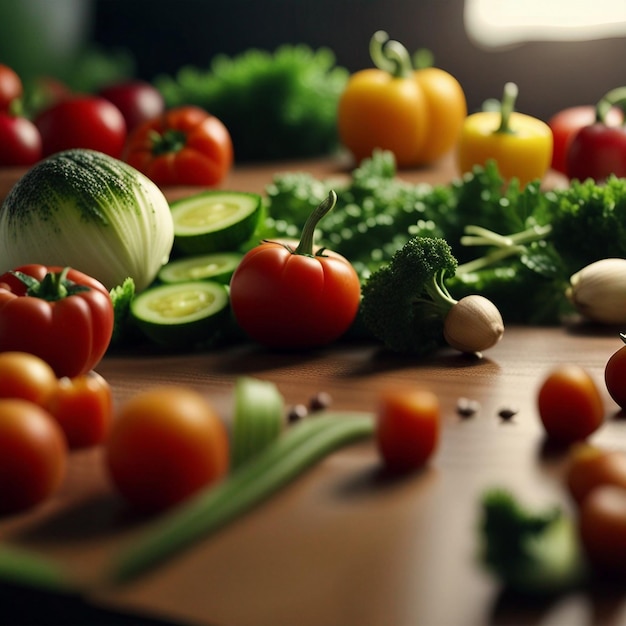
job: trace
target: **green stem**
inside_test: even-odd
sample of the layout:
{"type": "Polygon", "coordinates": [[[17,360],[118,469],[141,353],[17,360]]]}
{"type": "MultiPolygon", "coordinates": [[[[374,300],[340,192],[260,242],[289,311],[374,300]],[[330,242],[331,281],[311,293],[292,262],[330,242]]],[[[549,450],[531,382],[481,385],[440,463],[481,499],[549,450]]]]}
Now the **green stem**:
{"type": "Polygon", "coordinates": [[[310,256],[315,256],[313,250],[313,243],[315,232],[317,225],[322,218],[334,208],[337,200],[337,195],[335,191],[331,190],[327,198],[321,202],[309,216],[302,230],[301,237],[298,246],[293,253],[310,256]]]}
{"type": "Polygon", "coordinates": [[[512,134],[513,132],[510,127],[510,119],[513,112],[518,94],[518,88],[516,84],[508,81],[504,86],[504,90],[501,105],[501,118],[499,128],[494,132],[499,133],[503,133],[512,134]]]}
{"type": "Polygon", "coordinates": [[[456,275],[458,276],[475,272],[490,266],[508,257],[518,255],[524,252],[525,248],[522,246],[510,246],[505,248],[498,248],[494,250],[486,255],[460,265],[457,268],[456,275]]]}
{"type": "Polygon", "coordinates": [[[380,30],[375,32],[370,41],[370,55],[376,67],[389,73],[396,78],[407,78],[412,74],[413,70],[412,61],[410,55],[405,47],[399,42],[394,40],[390,40],[388,34],[384,31],[380,30]]]}
{"type": "MultiPolygon", "coordinates": [[[[596,122],[606,125],[607,123],[607,116],[613,107],[618,107],[626,114],[626,87],[619,87],[608,91],[599,101],[596,106],[596,122]]],[[[625,116],[625,125],[626,123],[626,115],[625,116]]]]}

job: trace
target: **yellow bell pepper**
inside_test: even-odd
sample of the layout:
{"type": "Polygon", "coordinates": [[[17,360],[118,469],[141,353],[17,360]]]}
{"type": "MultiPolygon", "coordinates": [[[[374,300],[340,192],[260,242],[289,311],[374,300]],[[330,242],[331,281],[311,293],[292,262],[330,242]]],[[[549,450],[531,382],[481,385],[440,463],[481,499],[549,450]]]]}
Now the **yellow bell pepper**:
{"type": "Polygon", "coordinates": [[[370,42],[370,54],[376,67],[362,70],[352,75],[340,99],[338,107],[338,132],[343,145],[351,152],[357,162],[370,156],[376,148],[393,151],[398,166],[403,168],[431,163],[454,148],[467,112],[465,94],[457,80],[442,69],[431,67],[414,70],[408,51],[401,43],[389,39],[385,31],[376,31],[370,42]]]}
{"type": "Polygon", "coordinates": [[[502,177],[507,181],[516,177],[523,188],[530,181],[542,179],[550,166],[553,147],[553,136],[550,127],[542,121],[531,116],[513,111],[518,90],[514,83],[507,83],[504,88],[504,94],[499,111],[482,111],[468,116],[464,123],[458,145],[458,165],[461,173],[470,172],[475,165],[483,166],[490,160],[494,160],[502,177]]]}

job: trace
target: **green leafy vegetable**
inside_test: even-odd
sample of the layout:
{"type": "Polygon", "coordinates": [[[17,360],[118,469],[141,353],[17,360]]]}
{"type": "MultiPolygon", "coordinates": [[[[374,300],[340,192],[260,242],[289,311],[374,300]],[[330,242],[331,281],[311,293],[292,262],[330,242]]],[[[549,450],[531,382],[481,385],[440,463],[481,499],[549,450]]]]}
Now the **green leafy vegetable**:
{"type": "Polygon", "coordinates": [[[135,295],[135,286],[133,278],[127,277],[121,284],[110,290],[110,294],[113,305],[114,315],[114,324],[111,342],[112,345],[118,345],[124,341],[129,327],[130,313],[130,309],[131,303],[135,295]]]}

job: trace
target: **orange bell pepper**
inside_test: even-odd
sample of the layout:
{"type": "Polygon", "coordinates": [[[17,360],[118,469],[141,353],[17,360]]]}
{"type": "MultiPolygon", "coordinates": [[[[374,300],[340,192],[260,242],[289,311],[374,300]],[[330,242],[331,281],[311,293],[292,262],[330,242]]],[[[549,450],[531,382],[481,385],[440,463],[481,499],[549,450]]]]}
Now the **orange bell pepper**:
{"type": "Polygon", "coordinates": [[[464,123],[458,146],[458,165],[461,173],[470,172],[476,165],[483,166],[490,160],[495,161],[502,177],[506,180],[517,178],[521,186],[525,186],[530,181],[542,179],[551,164],[553,145],[553,136],[550,127],[539,119],[514,111],[518,90],[514,83],[507,83],[504,88],[504,94],[499,110],[482,111],[468,116],[464,123]]]}
{"type": "Polygon", "coordinates": [[[414,70],[408,51],[401,43],[389,39],[387,33],[377,30],[370,42],[370,54],[376,67],[362,70],[351,76],[340,99],[338,107],[338,130],[341,141],[351,152],[357,161],[369,157],[376,148],[393,151],[398,167],[409,167],[431,163],[450,151],[457,142],[467,111],[465,94],[459,82],[448,72],[434,67],[414,70]]]}

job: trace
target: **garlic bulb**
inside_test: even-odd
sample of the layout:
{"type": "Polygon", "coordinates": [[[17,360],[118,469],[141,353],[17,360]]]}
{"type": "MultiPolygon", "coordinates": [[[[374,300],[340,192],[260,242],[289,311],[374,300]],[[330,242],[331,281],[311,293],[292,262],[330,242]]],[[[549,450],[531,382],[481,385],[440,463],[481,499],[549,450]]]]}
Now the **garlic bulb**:
{"type": "Polygon", "coordinates": [[[463,298],[453,305],[447,314],[444,323],[444,338],[450,346],[462,352],[471,353],[481,352],[495,345],[502,338],[504,331],[504,324],[500,313],[496,306],[488,299],[479,295],[471,295],[463,298]]]}
{"type": "Polygon", "coordinates": [[[570,277],[570,285],[566,291],[566,295],[578,312],[589,320],[604,324],[626,324],[626,259],[618,258],[606,258],[590,264],[570,277]]]}

